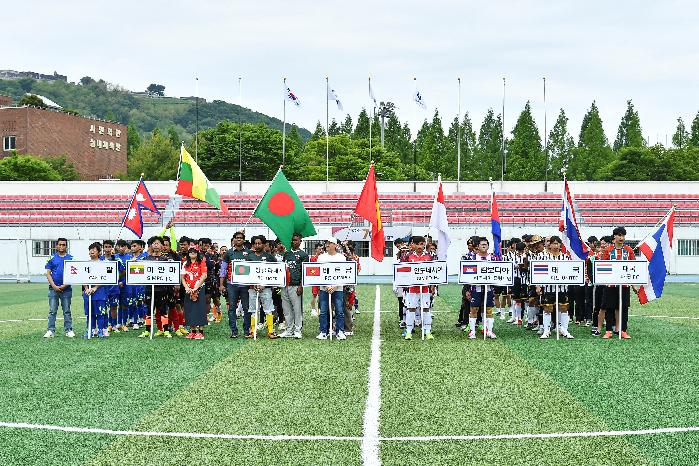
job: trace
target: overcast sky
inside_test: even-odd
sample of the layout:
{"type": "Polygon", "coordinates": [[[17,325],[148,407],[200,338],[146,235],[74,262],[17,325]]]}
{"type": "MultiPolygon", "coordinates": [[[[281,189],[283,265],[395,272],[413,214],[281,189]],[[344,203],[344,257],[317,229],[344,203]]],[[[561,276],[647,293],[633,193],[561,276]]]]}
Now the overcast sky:
{"type": "Polygon", "coordinates": [[[612,142],[628,99],[632,99],[640,115],[644,134],[653,142],[670,140],[680,116],[689,125],[699,109],[699,52],[697,32],[699,5],[691,1],[506,1],[500,2],[428,1],[284,1],[48,1],[11,2],[3,6],[3,36],[0,68],[64,74],[73,82],[88,74],[133,90],[144,90],[150,82],[164,84],[168,95],[179,96],[195,94],[195,77],[199,77],[199,96],[239,103],[238,77],[242,77],[242,103],[248,108],[282,118],[282,77],[303,102],[301,108],[287,108],[287,120],[313,130],[317,121],[325,121],[325,76],[344,104],[344,114],[330,106],[330,118],[343,119],[346,112],[355,120],[362,106],[369,107],[367,79],[370,75],[377,99],[395,102],[400,118],[415,125],[438,109],[446,125],[458,112],[457,77],[461,77],[461,110],[469,112],[477,130],[488,107],[501,111],[503,92],[502,77],[506,77],[505,123],[508,134],[527,100],[531,101],[540,132],[544,122],[542,77],[546,76],[548,126],[550,130],[561,106],[570,118],[569,129],[577,141],[581,119],[593,100],[598,102],[608,139],[612,142]],[[429,108],[425,113],[413,104],[414,76],[429,108]]]}

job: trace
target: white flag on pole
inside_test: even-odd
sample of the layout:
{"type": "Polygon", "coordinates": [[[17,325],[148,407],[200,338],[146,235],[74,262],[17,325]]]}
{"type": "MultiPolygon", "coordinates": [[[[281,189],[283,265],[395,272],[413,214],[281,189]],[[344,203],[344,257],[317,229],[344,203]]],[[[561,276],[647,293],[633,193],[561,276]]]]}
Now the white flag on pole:
{"type": "Polygon", "coordinates": [[[369,96],[370,98],[373,102],[375,108],[377,105],[377,100],[374,94],[373,89],[371,84],[371,80],[369,80],[369,96]]]}
{"type": "Polygon", "coordinates": [[[440,174],[438,184],[438,191],[434,201],[430,221],[430,227],[438,230],[438,237],[437,252],[438,260],[442,261],[447,259],[447,251],[451,242],[450,233],[447,216],[445,203],[440,174]]]}
{"type": "Polygon", "coordinates": [[[292,102],[295,106],[299,107],[301,105],[299,100],[296,94],[291,91],[290,87],[286,86],[285,85],[284,90],[285,100],[292,102]]]}
{"type": "Polygon", "coordinates": [[[334,89],[328,87],[328,100],[331,100],[335,102],[337,106],[338,110],[343,111],[343,107],[341,102],[334,89]]]}
{"type": "Polygon", "coordinates": [[[414,93],[413,98],[415,102],[422,110],[426,110],[427,108],[424,98],[422,94],[418,89],[416,86],[414,93]]]}

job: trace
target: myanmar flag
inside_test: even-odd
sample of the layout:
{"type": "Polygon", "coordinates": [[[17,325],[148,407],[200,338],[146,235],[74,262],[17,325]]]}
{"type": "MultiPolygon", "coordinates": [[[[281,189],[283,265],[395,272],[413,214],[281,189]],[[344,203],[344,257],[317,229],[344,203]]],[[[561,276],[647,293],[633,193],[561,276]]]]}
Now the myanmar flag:
{"type": "Polygon", "coordinates": [[[315,235],[316,231],[306,210],[287,179],[280,168],[267,191],[255,210],[253,215],[258,218],[272,230],[280,241],[286,246],[287,250],[291,249],[291,240],[294,233],[299,233],[302,238],[315,235]]]}
{"type": "Polygon", "coordinates": [[[181,155],[179,172],[179,176],[176,193],[188,197],[200,200],[221,210],[222,212],[227,213],[227,209],[225,203],[221,202],[220,197],[216,190],[212,188],[207,178],[191,156],[182,145],[181,148],[181,155]]]}

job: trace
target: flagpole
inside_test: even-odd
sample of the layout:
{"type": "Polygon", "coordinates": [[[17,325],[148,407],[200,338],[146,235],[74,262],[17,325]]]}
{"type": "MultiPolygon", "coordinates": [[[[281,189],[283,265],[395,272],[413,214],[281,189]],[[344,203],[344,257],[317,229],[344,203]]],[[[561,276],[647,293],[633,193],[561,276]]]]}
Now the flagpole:
{"type": "Polygon", "coordinates": [[[461,81],[460,77],[457,78],[458,84],[458,103],[457,126],[457,193],[460,192],[460,183],[461,161],[461,128],[460,124],[461,108],[461,81]]]}
{"type": "Polygon", "coordinates": [[[198,77],[195,77],[195,88],[196,110],[196,118],[195,141],[195,161],[198,165],[198,141],[199,119],[199,98],[198,77]]]}
{"type": "Polygon", "coordinates": [[[543,93],[544,115],[544,144],[546,160],[545,171],[545,179],[544,192],[547,192],[548,179],[549,169],[549,154],[547,140],[547,126],[546,91],[546,77],[543,77],[543,93]]]}
{"type": "MultiPolygon", "coordinates": [[[[239,117],[238,121],[239,127],[239,190],[242,194],[242,119],[239,112],[239,117]]],[[[242,77],[238,77],[239,91],[239,104],[242,110],[243,101],[242,100],[242,77]]]]}
{"type": "Polygon", "coordinates": [[[327,75],[326,77],[326,192],[329,192],[329,93],[328,95],[329,89],[329,83],[327,75]]]}
{"type": "Polygon", "coordinates": [[[504,179],[506,168],[505,142],[504,124],[505,120],[505,97],[506,83],[506,79],[507,78],[503,77],[503,95],[502,102],[501,135],[501,191],[504,192],[504,179]]]}
{"type": "MultiPolygon", "coordinates": [[[[372,114],[369,119],[370,119],[369,132],[369,142],[370,156],[370,160],[374,159],[373,158],[372,153],[372,133],[373,113],[375,113],[375,107],[374,105],[372,114]]],[[[371,78],[369,75],[368,79],[369,91],[371,97],[371,78]]]]}
{"type": "MultiPolygon", "coordinates": [[[[282,148],[282,164],[286,163],[285,162],[285,141],[286,135],[285,137],[286,131],[285,132],[286,111],[286,94],[283,100],[283,125],[282,148]]],[[[283,86],[286,93],[286,79],[284,76],[283,81],[283,86]]]]}
{"type": "MultiPolygon", "coordinates": [[[[414,121],[416,122],[415,135],[413,141],[413,178],[414,192],[417,192],[416,171],[416,144],[419,125],[417,114],[417,111],[414,107],[414,121]]],[[[417,91],[416,77],[414,77],[414,86],[417,91]]],[[[415,98],[412,100],[416,100],[415,98]]]]}
{"type": "MultiPolygon", "coordinates": [[[[143,180],[144,174],[145,173],[141,173],[140,176],[139,181],[137,184],[128,207],[126,212],[122,220],[120,228],[117,237],[117,242],[120,238],[120,236],[124,226],[124,223],[128,215],[130,210],[130,206],[132,205],[136,195],[138,191],[138,188],[143,180]]],[[[179,178],[179,165],[178,167],[178,180],[179,178]]]]}

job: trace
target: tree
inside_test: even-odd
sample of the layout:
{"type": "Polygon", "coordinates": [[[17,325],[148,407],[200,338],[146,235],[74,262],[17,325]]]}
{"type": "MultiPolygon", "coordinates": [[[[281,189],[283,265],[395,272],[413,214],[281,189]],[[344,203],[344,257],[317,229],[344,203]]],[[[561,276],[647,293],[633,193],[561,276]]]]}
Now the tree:
{"type": "Polygon", "coordinates": [[[19,100],[19,106],[32,106],[42,108],[47,108],[47,106],[41,98],[36,95],[32,94],[26,94],[19,100]]]}
{"type": "Polygon", "coordinates": [[[29,155],[18,155],[14,151],[11,155],[0,159],[0,180],[7,181],[61,181],[61,176],[47,161],[40,158],[29,155]]]}
{"type": "MultiPolygon", "coordinates": [[[[369,139],[369,128],[370,122],[368,114],[366,110],[363,107],[358,117],[357,124],[352,135],[353,139],[369,139]]],[[[377,130],[379,128],[372,128],[372,132],[377,130]]],[[[372,133],[372,138],[374,135],[372,133]]]]}
{"type": "Polygon", "coordinates": [[[84,86],[85,86],[96,83],[94,82],[96,81],[92,78],[88,76],[85,76],[80,79],[79,83],[84,86]]]}
{"type": "Polygon", "coordinates": [[[62,181],[75,181],[80,180],[80,176],[75,167],[72,163],[68,162],[67,157],[64,155],[60,156],[48,157],[44,159],[59,175],[62,181]]]}
{"type": "Polygon", "coordinates": [[[340,126],[334,118],[333,119],[330,123],[328,131],[329,136],[336,136],[340,134],[341,134],[341,130],[340,126]]]}
{"type": "Polygon", "coordinates": [[[649,148],[637,147],[626,147],[621,149],[617,157],[609,166],[609,179],[619,181],[637,180],[646,181],[666,181],[672,179],[672,166],[665,161],[665,153],[664,148],[658,144],[649,148]]]}
{"type": "Polygon", "coordinates": [[[310,140],[317,140],[324,139],[325,137],[325,130],[323,126],[321,125],[320,121],[318,121],[315,129],[311,136],[310,140]]]}
{"type": "Polygon", "coordinates": [[[627,147],[645,147],[646,145],[645,141],[642,135],[642,131],[639,116],[632,103],[632,100],[627,100],[627,109],[620,123],[615,141],[613,147],[614,151],[617,152],[622,148],[627,147]]]}
{"type": "Polygon", "coordinates": [[[135,151],[140,147],[141,143],[141,138],[139,134],[134,125],[128,125],[127,130],[127,159],[130,160],[135,151]]]}
{"type": "Polygon", "coordinates": [[[512,132],[513,137],[508,145],[506,164],[506,179],[513,180],[539,180],[544,178],[545,166],[545,157],[542,151],[541,140],[538,129],[532,115],[529,100],[517,120],[512,132]]]}
{"type": "Polygon", "coordinates": [[[461,169],[460,180],[468,180],[475,179],[470,168],[474,162],[477,143],[476,142],[476,136],[468,113],[466,111],[460,124],[456,116],[448,131],[447,139],[446,143],[448,152],[452,153],[454,158],[457,162],[453,166],[451,173],[452,179],[456,179],[456,175],[458,170],[458,152],[457,142],[459,138],[459,130],[460,128],[461,147],[461,169]]]}
{"type": "Polygon", "coordinates": [[[172,126],[170,126],[167,131],[168,137],[173,147],[178,148],[181,146],[182,141],[176,129],[172,126]]]}
{"type": "Polygon", "coordinates": [[[127,175],[131,179],[139,179],[141,173],[145,174],[146,179],[163,181],[176,179],[177,172],[179,161],[179,151],[174,147],[169,139],[161,134],[159,131],[155,130],[152,134],[150,139],[143,142],[135,152],[128,164],[127,175]]]}
{"type": "Polygon", "coordinates": [[[676,131],[672,138],[672,142],[674,146],[681,149],[689,144],[690,140],[690,136],[686,128],[682,118],[678,118],[678,123],[676,131]]]}
{"type": "Polygon", "coordinates": [[[694,147],[699,147],[699,111],[692,122],[691,128],[690,139],[690,145],[694,147]]]}
{"type": "Polygon", "coordinates": [[[151,84],[147,87],[146,91],[148,94],[153,95],[164,96],[165,86],[160,84],[151,84]]]}
{"type": "Polygon", "coordinates": [[[340,132],[347,135],[352,136],[353,130],[353,125],[351,116],[348,114],[345,119],[343,123],[340,126],[340,132]]]}
{"type": "Polygon", "coordinates": [[[571,161],[575,145],[572,136],[568,133],[567,126],[568,118],[561,107],[559,115],[548,137],[548,179],[560,179],[562,169],[567,169],[571,161]]]}
{"type": "Polygon", "coordinates": [[[444,179],[456,179],[456,173],[455,154],[449,150],[450,146],[444,133],[441,118],[438,111],[436,109],[431,122],[425,121],[416,138],[417,163],[425,172],[430,174],[430,179],[436,179],[438,174],[442,174],[444,179]]]}
{"type": "Polygon", "coordinates": [[[488,109],[480,128],[477,146],[474,159],[466,166],[467,173],[470,173],[469,179],[478,180],[487,180],[492,177],[494,179],[499,177],[501,173],[502,141],[503,136],[501,115],[495,116],[492,109],[488,109]]]}
{"type": "Polygon", "coordinates": [[[583,118],[578,142],[578,146],[574,151],[568,169],[568,177],[573,180],[593,180],[602,179],[602,175],[601,170],[611,162],[613,158],[613,154],[603,129],[603,124],[596,103],[593,101],[590,108],[583,118]]]}

